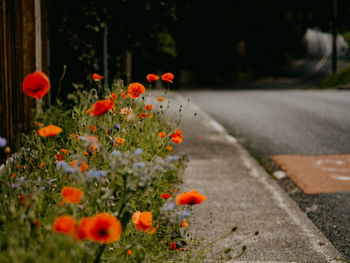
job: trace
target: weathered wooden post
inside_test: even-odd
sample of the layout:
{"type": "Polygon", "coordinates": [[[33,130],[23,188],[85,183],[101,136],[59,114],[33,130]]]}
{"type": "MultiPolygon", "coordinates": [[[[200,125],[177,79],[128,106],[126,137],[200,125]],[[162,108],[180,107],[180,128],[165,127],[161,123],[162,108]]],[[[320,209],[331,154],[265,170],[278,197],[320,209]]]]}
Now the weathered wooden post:
{"type": "MultiPolygon", "coordinates": [[[[31,109],[36,107],[35,99],[33,99],[24,94],[22,90],[22,82],[26,75],[39,69],[47,73],[48,64],[47,63],[47,33],[46,12],[44,7],[45,1],[41,0],[0,0],[0,94],[0,136],[5,137],[11,149],[15,149],[15,146],[18,146],[21,132],[30,126],[32,114],[31,109]]],[[[0,155],[5,154],[0,149],[0,155]]]]}

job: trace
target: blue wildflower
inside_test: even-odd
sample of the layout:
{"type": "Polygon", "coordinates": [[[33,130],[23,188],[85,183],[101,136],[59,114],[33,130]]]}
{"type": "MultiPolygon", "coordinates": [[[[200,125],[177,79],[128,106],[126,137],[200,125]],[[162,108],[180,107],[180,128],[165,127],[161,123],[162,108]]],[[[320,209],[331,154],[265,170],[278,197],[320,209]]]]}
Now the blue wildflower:
{"type": "Polygon", "coordinates": [[[110,139],[110,142],[113,146],[115,144],[115,140],[110,139]]]}
{"type": "Polygon", "coordinates": [[[162,209],[165,211],[169,211],[174,209],[175,207],[175,203],[171,203],[167,205],[162,209]]]}
{"type": "Polygon", "coordinates": [[[120,128],[120,124],[117,124],[112,127],[116,129],[117,129],[118,132],[120,128]]]}
{"type": "Polygon", "coordinates": [[[66,168],[68,165],[65,161],[57,161],[57,168],[66,168]]]}
{"type": "Polygon", "coordinates": [[[49,182],[50,183],[52,183],[58,180],[55,178],[53,180],[52,178],[49,182]]]}
{"type": "Polygon", "coordinates": [[[144,168],[145,167],[145,163],[143,162],[135,162],[133,166],[135,168],[144,168]]]}
{"type": "Polygon", "coordinates": [[[189,217],[191,213],[189,212],[191,211],[186,210],[185,211],[184,210],[182,214],[181,212],[181,216],[180,214],[181,218],[183,218],[183,219],[188,217],[188,215],[189,217]]]}
{"type": "Polygon", "coordinates": [[[97,170],[99,171],[89,171],[87,174],[88,177],[92,177],[96,178],[103,177],[106,175],[106,171],[102,170],[97,170]]]}
{"type": "Polygon", "coordinates": [[[140,155],[143,151],[143,149],[141,148],[137,148],[135,151],[135,155],[140,155]]]}
{"type": "Polygon", "coordinates": [[[20,216],[24,221],[27,217],[27,215],[23,214],[21,214],[20,216]]]}
{"type": "Polygon", "coordinates": [[[75,171],[76,170],[72,167],[68,166],[64,168],[64,172],[67,173],[74,173],[75,171]]]}
{"type": "Polygon", "coordinates": [[[174,161],[179,159],[179,156],[177,155],[171,155],[173,156],[169,156],[167,159],[168,162],[174,161]]]}
{"type": "Polygon", "coordinates": [[[121,152],[116,150],[113,150],[111,153],[112,156],[119,157],[121,156],[121,152]]]}
{"type": "Polygon", "coordinates": [[[6,146],[7,144],[7,140],[5,138],[1,137],[0,138],[0,148],[2,148],[6,146]]]}
{"type": "Polygon", "coordinates": [[[18,179],[23,182],[25,181],[25,178],[23,176],[18,179]]]}

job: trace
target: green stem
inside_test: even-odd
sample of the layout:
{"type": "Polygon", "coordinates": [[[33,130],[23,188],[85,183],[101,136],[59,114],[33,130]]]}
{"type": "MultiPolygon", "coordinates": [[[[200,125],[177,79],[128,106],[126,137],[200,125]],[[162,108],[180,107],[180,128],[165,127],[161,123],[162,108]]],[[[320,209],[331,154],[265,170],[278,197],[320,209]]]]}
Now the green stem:
{"type": "Polygon", "coordinates": [[[94,259],[93,263],[97,263],[100,262],[100,259],[106,246],[106,244],[104,244],[100,246],[96,252],[95,261],[94,259]]]}
{"type": "Polygon", "coordinates": [[[55,101],[57,106],[57,104],[58,96],[61,89],[62,83],[62,81],[65,75],[67,67],[65,64],[63,67],[63,72],[59,81],[59,86],[58,91],[56,95],[56,99],[55,101]]]}
{"type": "Polygon", "coordinates": [[[118,211],[118,217],[120,217],[121,213],[125,206],[125,195],[126,191],[127,177],[126,175],[122,175],[123,181],[123,190],[122,195],[120,199],[120,202],[121,204],[118,211]]]}

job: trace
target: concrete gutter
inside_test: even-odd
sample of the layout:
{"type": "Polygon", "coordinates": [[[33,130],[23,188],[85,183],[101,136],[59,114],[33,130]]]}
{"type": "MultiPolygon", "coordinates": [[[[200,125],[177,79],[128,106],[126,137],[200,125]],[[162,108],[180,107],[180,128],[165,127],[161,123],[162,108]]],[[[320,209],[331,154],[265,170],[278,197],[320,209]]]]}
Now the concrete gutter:
{"type": "Polygon", "coordinates": [[[207,199],[204,203],[193,207],[192,215],[189,220],[190,225],[190,233],[200,242],[198,251],[210,244],[205,252],[205,262],[318,262],[337,262],[344,258],[314,225],[292,200],[265,171],[247,151],[218,123],[197,106],[180,95],[172,92],[165,95],[162,91],[156,91],[171,101],[171,109],[178,112],[179,105],[182,105],[182,113],[181,128],[185,138],[179,148],[190,156],[190,161],[184,173],[181,191],[196,190],[206,195],[207,199]],[[236,231],[212,244],[210,243],[231,230],[234,225],[238,227],[236,231]],[[238,258],[243,246],[247,246],[246,251],[238,258]],[[230,249],[229,253],[223,253],[225,249],[230,249]],[[259,230],[259,235],[253,234],[259,230]]]}

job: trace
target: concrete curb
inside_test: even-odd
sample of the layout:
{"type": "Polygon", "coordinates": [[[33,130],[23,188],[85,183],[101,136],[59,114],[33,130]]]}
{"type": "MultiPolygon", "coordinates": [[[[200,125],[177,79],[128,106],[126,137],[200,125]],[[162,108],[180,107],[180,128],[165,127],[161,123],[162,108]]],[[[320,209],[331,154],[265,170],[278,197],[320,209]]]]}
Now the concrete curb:
{"type": "MultiPolygon", "coordinates": [[[[218,220],[227,218],[227,212],[236,210],[235,214],[240,214],[249,221],[244,223],[242,228],[246,231],[253,231],[257,225],[265,229],[262,239],[256,238],[247,247],[252,249],[235,261],[227,258],[225,262],[338,262],[338,258],[344,258],[307,217],[296,204],[265,171],[238,141],[228,133],[224,127],[218,123],[196,105],[191,102],[184,111],[189,111],[185,117],[183,129],[185,136],[191,137],[183,144],[183,151],[190,151],[191,160],[185,172],[182,190],[196,189],[205,192],[212,192],[213,200],[208,199],[206,205],[193,208],[193,216],[200,218],[204,221],[202,225],[194,223],[192,233],[195,237],[202,240],[205,244],[208,238],[207,211],[214,211],[218,220]],[[231,195],[238,195],[231,199],[249,205],[250,209],[243,212],[237,211],[237,203],[227,204],[223,209],[216,197],[221,198],[230,182],[235,180],[240,181],[242,185],[246,185],[242,193],[233,193],[231,195]],[[196,139],[192,130],[196,128],[202,133],[207,134],[210,141],[207,145],[203,142],[195,143],[197,147],[202,147],[197,153],[193,145],[185,146],[189,142],[193,143],[196,139]],[[226,182],[218,187],[214,184],[220,180],[210,181],[212,177],[205,175],[206,171],[222,170],[217,177],[226,182]],[[214,151],[214,146],[219,144],[222,150],[222,157],[219,150],[215,158],[210,158],[200,155],[207,151],[214,151]],[[198,112],[196,123],[188,118],[194,112],[198,112]],[[231,168],[222,168],[226,165],[235,165],[235,172],[229,172],[231,168]],[[254,189],[242,200],[239,196],[254,189]],[[215,160],[219,163],[218,169],[214,170],[215,160]],[[250,200],[249,198],[255,195],[262,195],[260,197],[250,200]],[[264,195],[267,200],[260,202],[264,195]],[[267,211],[273,211],[273,215],[269,215],[267,211]],[[276,222],[282,222],[277,228],[276,222]],[[256,215],[264,218],[255,219],[256,215]],[[217,187],[216,192],[211,190],[217,187]],[[282,245],[283,241],[287,243],[282,245]],[[231,151],[235,156],[231,155],[231,151]]],[[[218,260],[215,256],[219,250],[228,244],[230,240],[224,240],[215,247],[207,255],[207,262],[218,260]]],[[[189,102],[178,93],[168,93],[170,99],[181,105],[185,105],[189,102]]],[[[214,221],[213,225],[217,226],[217,235],[224,228],[232,225],[214,221]]],[[[237,184],[232,184],[232,188],[237,192],[237,184]]],[[[227,193],[231,192],[229,187],[227,193]]]]}

